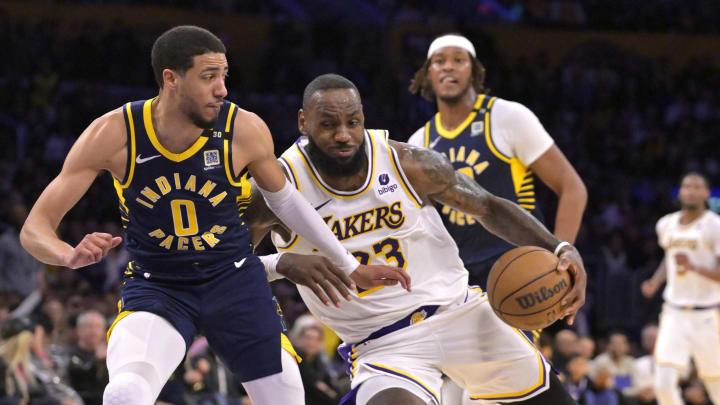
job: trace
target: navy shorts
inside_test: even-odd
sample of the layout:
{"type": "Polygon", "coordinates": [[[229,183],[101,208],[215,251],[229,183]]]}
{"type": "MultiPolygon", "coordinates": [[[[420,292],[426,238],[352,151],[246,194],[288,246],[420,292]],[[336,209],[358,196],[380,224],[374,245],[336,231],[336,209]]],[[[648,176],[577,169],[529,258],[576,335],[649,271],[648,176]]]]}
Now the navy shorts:
{"type": "Polygon", "coordinates": [[[122,285],[120,311],[147,311],[166,318],[181,334],[189,348],[196,333],[200,332],[206,336],[210,346],[241,382],[245,382],[281,372],[281,337],[282,327],[277,305],[273,298],[263,265],[257,256],[251,255],[245,258],[239,268],[232,262],[209,271],[201,271],[193,277],[179,277],[167,271],[154,272],[149,268],[132,261],[125,273],[122,285]]]}

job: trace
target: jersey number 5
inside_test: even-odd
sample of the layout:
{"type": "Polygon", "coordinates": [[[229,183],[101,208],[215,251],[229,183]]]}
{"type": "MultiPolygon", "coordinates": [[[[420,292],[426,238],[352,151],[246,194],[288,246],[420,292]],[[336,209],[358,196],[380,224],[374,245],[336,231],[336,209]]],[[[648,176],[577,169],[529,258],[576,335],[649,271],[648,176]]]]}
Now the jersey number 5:
{"type": "MultiPolygon", "coordinates": [[[[385,260],[388,264],[392,264],[404,270],[406,269],[406,260],[402,251],[398,240],[392,237],[388,237],[372,245],[372,251],[375,257],[383,256],[385,260]]],[[[352,251],[352,253],[362,265],[368,265],[371,260],[371,255],[367,252],[362,250],[352,251]]],[[[358,296],[364,296],[379,290],[383,288],[383,285],[367,290],[357,287],[358,296]]]]}

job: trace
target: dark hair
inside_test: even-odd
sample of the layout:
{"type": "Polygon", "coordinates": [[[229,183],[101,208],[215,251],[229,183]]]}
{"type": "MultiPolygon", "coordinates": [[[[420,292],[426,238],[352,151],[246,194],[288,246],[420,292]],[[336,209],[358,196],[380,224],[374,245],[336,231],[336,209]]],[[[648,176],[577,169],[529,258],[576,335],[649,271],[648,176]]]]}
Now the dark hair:
{"type": "Polygon", "coordinates": [[[354,83],[348,79],[338,74],[323,74],[312,80],[306,87],[303,93],[303,109],[308,109],[311,105],[311,100],[314,92],[333,89],[354,89],[358,94],[360,94],[354,83]]]}
{"type": "Polygon", "coordinates": [[[703,181],[708,189],[712,188],[711,187],[710,183],[707,177],[699,172],[691,171],[692,172],[688,172],[682,176],[681,181],[685,179],[687,177],[693,176],[698,177],[703,181]]]}
{"type": "Polygon", "coordinates": [[[151,62],[155,78],[160,88],[163,88],[163,78],[162,73],[164,69],[170,69],[183,74],[193,66],[193,57],[207,53],[226,53],[226,49],[221,40],[209,31],[200,27],[189,25],[175,27],[165,32],[156,39],[151,51],[151,62]]]}
{"type": "MultiPolygon", "coordinates": [[[[410,82],[409,91],[415,95],[419,94],[428,101],[434,101],[435,94],[432,88],[432,83],[428,76],[428,71],[432,58],[428,58],[414,75],[410,82]]],[[[485,67],[479,60],[468,52],[471,62],[471,82],[475,91],[479,94],[487,94],[490,90],[484,87],[485,73],[485,67]]]]}

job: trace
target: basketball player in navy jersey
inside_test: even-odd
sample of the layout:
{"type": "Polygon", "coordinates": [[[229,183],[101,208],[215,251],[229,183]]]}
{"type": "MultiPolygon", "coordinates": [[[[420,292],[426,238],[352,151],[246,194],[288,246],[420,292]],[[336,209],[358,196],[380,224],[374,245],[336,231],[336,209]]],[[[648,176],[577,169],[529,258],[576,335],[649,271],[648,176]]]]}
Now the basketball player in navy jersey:
{"type": "MultiPolygon", "coordinates": [[[[359,298],[341,304],[340,309],[324,307],[310,290],[300,285],[298,290],[312,313],[337,333],[345,343],[339,348],[352,379],[352,391],[342,399],[341,405],[457,405],[440,398],[444,374],[467,389],[472,400],[521,403],[531,405],[570,405],[575,403],[528,338],[501,321],[493,312],[484,292],[468,287],[466,271],[454,243],[432,203],[441,202],[468,213],[492,231],[515,244],[544,246],[560,256],[559,271],[570,271],[575,283],[564,299],[567,305],[561,316],[572,317],[584,302],[586,276],[579,253],[569,243],[561,242],[520,206],[491,194],[468,177],[456,172],[449,160],[436,151],[390,140],[387,131],[365,129],[362,105],[356,85],[339,75],[328,74],[317,77],[305,89],[302,108],[298,114],[298,126],[303,136],[279,158],[292,184],[313,204],[343,245],[364,263],[392,263],[413,275],[413,290],[408,294],[394,287],[355,291],[359,298]]],[[[262,199],[254,198],[251,206],[253,238],[257,241],[272,227],[272,241],[281,253],[262,259],[270,276],[286,265],[313,267],[314,244],[283,228],[282,220],[263,208],[262,199]]]]}
{"type": "Polygon", "coordinates": [[[104,390],[104,404],[152,404],[171,373],[178,366],[197,330],[205,333],[211,346],[244,385],[255,405],[304,404],[303,388],[291,346],[281,333],[281,325],[261,261],[253,253],[245,211],[251,191],[248,178],[251,174],[272,212],[326,255],[339,274],[317,272],[312,282],[326,291],[336,290],[347,295],[346,286],[368,288],[399,283],[408,288],[409,279],[403,271],[385,266],[362,266],[341,246],[312,207],[289,185],[274,155],[272,138],[266,124],[257,116],[225,100],[228,65],[223,43],[207,30],[192,26],[180,26],[163,33],[152,47],[152,67],[160,89],[157,98],[133,102],[99,117],[84,131],[70,151],[59,175],[47,186],[33,208],[21,232],[22,246],[44,263],[76,269],[99,261],[123,238],[103,233],[88,234],[74,247],[59,239],[55,232],[62,218],[80,199],[102,169],[112,174],[118,197],[125,242],[132,257],[124,274],[118,316],[110,328],[107,361],[111,381],[104,390]]]}
{"type": "MultiPolygon", "coordinates": [[[[515,202],[542,220],[535,196],[535,174],[558,195],[558,202],[554,234],[560,239],[573,243],[577,235],[587,200],[587,193],[582,180],[532,112],[521,104],[488,95],[484,85],[485,69],[476,57],[475,48],[469,40],[459,35],[449,34],[437,38],[430,44],[426,61],[413,78],[409,91],[437,103],[438,113],[407,140],[412,145],[428,147],[442,153],[449,158],[456,170],[475,180],[492,193],[515,202]]],[[[461,256],[470,273],[470,284],[485,287],[489,271],[496,259],[513,246],[486,230],[471,217],[446,205],[439,206],[443,221],[460,248],[461,256]]]]}

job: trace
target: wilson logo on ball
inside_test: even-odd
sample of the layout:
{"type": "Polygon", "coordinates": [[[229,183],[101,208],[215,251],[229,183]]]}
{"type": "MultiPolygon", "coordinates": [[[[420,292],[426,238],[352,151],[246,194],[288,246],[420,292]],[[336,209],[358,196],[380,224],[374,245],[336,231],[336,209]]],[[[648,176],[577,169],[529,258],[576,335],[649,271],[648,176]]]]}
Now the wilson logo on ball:
{"type": "Polygon", "coordinates": [[[566,289],[568,286],[567,282],[563,279],[552,287],[553,288],[541,287],[540,289],[516,298],[516,300],[523,309],[527,309],[538,304],[546,301],[566,289]]]}

